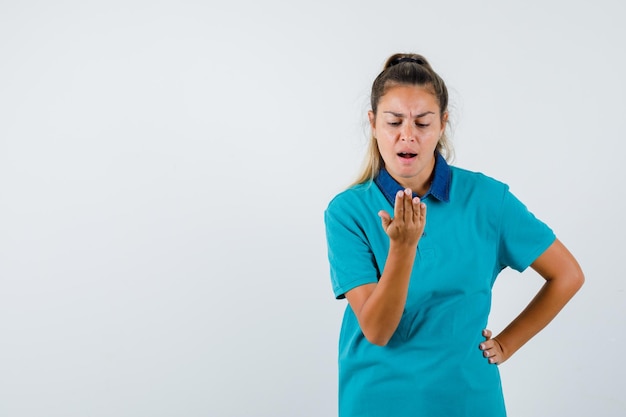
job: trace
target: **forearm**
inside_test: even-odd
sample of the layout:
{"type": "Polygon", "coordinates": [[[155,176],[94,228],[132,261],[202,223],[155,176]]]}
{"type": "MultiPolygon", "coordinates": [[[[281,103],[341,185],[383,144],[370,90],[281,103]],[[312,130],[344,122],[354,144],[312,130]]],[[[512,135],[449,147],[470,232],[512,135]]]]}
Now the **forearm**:
{"type": "Polygon", "coordinates": [[[387,259],[381,276],[377,283],[362,285],[352,289],[345,294],[358,320],[362,331],[366,338],[372,343],[383,346],[387,344],[396,330],[402,317],[407,298],[409,282],[419,240],[424,231],[426,216],[426,206],[417,197],[413,198],[411,189],[396,192],[393,220],[385,210],[378,211],[383,229],[389,237],[389,249],[387,259]]]}
{"type": "Polygon", "coordinates": [[[415,246],[405,246],[391,244],[384,271],[378,283],[358,314],[360,326],[364,334],[369,341],[378,345],[385,345],[392,336],[399,324],[405,307],[412,268],[415,257],[416,250],[415,246]]]}
{"type": "Polygon", "coordinates": [[[520,348],[540,331],[546,327],[578,290],[582,284],[584,279],[581,275],[567,279],[558,279],[548,280],[529,304],[496,338],[500,344],[505,358],[509,358],[520,348]]]}

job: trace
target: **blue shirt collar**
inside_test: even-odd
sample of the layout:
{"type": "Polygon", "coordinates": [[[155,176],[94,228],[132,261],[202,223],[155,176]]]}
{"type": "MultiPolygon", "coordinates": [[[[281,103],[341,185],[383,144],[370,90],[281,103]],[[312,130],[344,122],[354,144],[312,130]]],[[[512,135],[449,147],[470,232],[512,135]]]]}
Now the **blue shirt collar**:
{"type": "MultiPolygon", "coordinates": [[[[422,201],[428,197],[431,196],[442,202],[449,202],[449,198],[451,177],[451,171],[450,167],[442,156],[436,152],[435,164],[433,178],[430,188],[422,197],[414,193],[414,196],[418,196],[422,201]]],[[[394,207],[396,193],[404,188],[389,174],[385,168],[381,168],[379,173],[374,180],[374,181],[390,203],[394,207]]]]}

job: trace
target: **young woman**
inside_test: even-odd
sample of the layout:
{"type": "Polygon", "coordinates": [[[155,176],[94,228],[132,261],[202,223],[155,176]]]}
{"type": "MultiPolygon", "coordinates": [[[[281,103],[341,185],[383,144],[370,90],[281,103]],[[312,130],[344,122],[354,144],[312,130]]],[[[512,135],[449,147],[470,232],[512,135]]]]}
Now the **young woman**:
{"type": "Polygon", "coordinates": [[[506,416],[497,364],[507,360],[523,345],[549,323],[583,284],[583,274],[576,260],[556,237],[550,228],[531,214],[503,183],[483,175],[448,165],[446,158],[451,150],[446,134],[448,96],[445,84],[422,55],[397,54],[390,57],[372,87],[369,117],[372,135],[365,167],[356,184],[333,198],[325,212],[325,218],[332,285],[335,297],[348,299],[339,341],[339,413],[341,417],[364,416],[378,417],[429,416],[506,416]],[[499,272],[507,266],[523,272],[529,265],[545,279],[545,284],[523,312],[495,338],[485,327],[490,309],[492,286],[499,272]]]}

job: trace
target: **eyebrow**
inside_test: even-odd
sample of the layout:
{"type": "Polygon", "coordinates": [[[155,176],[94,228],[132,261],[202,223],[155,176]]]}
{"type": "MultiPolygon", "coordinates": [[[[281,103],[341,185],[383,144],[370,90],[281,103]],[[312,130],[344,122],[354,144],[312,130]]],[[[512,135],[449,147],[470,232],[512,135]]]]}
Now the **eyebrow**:
{"type": "MultiPolygon", "coordinates": [[[[385,111],[382,113],[387,113],[392,115],[396,117],[404,117],[404,114],[390,111],[385,111]]],[[[426,112],[416,115],[415,118],[419,118],[425,116],[429,114],[435,114],[434,112],[430,111],[426,111],[426,112]]]]}

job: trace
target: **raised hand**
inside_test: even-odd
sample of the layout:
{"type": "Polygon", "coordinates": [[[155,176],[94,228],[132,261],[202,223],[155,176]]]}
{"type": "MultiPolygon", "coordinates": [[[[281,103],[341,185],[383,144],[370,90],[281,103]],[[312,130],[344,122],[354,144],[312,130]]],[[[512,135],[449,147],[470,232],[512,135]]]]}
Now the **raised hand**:
{"type": "Polygon", "coordinates": [[[382,226],[392,242],[405,245],[414,245],[416,246],[423,233],[426,221],[426,205],[420,201],[418,197],[412,198],[412,191],[408,188],[403,191],[397,191],[395,202],[393,219],[386,211],[382,210],[377,214],[381,217],[382,226]]]}

